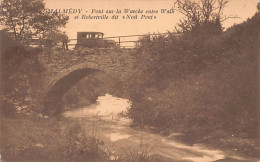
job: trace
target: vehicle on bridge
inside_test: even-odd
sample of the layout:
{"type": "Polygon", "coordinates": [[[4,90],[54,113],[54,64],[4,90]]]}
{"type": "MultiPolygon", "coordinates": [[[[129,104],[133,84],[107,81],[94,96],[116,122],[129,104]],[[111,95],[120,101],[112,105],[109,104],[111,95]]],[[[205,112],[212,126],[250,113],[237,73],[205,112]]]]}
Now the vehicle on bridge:
{"type": "Polygon", "coordinates": [[[75,49],[86,48],[107,48],[116,47],[116,42],[112,40],[110,40],[104,39],[104,33],[100,32],[77,32],[77,42],[75,46],[75,49]]]}

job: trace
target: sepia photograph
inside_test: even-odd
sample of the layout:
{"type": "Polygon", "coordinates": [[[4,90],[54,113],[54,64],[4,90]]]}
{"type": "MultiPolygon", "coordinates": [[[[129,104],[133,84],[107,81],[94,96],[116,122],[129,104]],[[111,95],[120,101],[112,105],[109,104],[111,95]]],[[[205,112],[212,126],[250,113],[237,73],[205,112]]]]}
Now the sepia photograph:
{"type": "Polygon", "coordinates": [[[260,162],[260,72],[260,0],[0,0],[0,162],[260,162]]]}

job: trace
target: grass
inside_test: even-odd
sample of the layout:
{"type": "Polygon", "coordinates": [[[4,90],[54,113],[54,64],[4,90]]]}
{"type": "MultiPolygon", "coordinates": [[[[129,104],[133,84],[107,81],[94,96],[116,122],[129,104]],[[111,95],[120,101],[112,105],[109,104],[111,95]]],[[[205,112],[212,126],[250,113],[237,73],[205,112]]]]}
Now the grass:
{"type": "Polygon", "coordinates": [[[86,135],[86,130],[80,127],[78,123],[74,122],[70,122],[63,119],[60,121],[53,119],[44,119],[31,116],[21,116],[14,119],[7,118],[3,117],[1,119],[1,156],[3,160],[8,161],[84,161],[102,161],[107,158],[106,153],[103,149],[102,142],[97,138],[86,135]]]}

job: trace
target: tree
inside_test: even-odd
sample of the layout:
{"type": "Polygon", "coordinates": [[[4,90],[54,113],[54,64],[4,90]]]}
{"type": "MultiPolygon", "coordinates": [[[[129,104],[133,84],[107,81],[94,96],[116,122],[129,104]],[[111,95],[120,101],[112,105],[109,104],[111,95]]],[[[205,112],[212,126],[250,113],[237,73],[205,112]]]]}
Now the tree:
{"type": "Polygon", "coordinates": [[[59,27],[65,26],[68,21],[69,17],[67,16],[55,13],[48,13],[45,7],[43,0],[3,0],[1,4],[2,7],[0,17],[1,23],[7,30],[13,34],[14,39],[21,42],[21,43],[25,43],[28,38],[35,37],[40,37],[44,38],[47,32],[52,31],[57,31],[59,27]]]}
{"type": "Polygon", "coordinates": [[[175,3],[175,10],[181,13],[184,17],[180,22],[178,25],[177,31],[182,32],[192,31],[195,33],[199,33],[202,29],[205,33],[205,29],[206,30],[212,29],[208,32],[214,32],[218,33],[222,31],[222,29],[221,22],[222,22],[230,18],[236,18],[236,16],[228,15],[230,16],[223,16],[223,11],[227,4],[228,4],[229,0],[177,0],[175,3]]]}
{"type": "Polygon", "coordinates": [[[60,31],[55,31],[49,30],[51,31],[46,32],[44,36],[46,37],[42,40],[42,44],[46,46],[48,49],[52,49],[50,48],[57,46],[61,41],[62,43],[62,39],[63,35],[60,31]]]}

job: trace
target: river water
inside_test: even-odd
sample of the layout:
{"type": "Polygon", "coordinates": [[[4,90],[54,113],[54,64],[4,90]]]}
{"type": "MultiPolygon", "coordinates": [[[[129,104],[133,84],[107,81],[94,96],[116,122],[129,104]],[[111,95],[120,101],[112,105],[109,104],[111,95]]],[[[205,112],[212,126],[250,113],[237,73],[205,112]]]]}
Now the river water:
{"type": "Polygon", "coordinates": [[[220,150],[210,149],[203,145],[196,144],[192,146],[186,145],[182,143],[176,141],[173,137],[177,134],[166,137],[161,135],[147,130],[148,129],[134,128],[130,127],[131,120],[126,118],[119,114],[127,111],[131,104],[127,99],[118,98],[108,94],[104,96],[100,96],[95,104],[93,104],[87,107],[81,108],[74,110],[70,110],[64,113],[64,117],[79,121],[84,126],[88,128],[90,134],[102,139],[104,142],[106,147],[110,149],[111,153],[126,154],[145,152],[150,154],[156,161],[164,162],[177,161],[185,161],[204,162],[215,161],[228,158],[229,159],[235,159],[239,161],[243,161],[244,159],[238,156],[225,155],[228,154],[220,150]]]}

